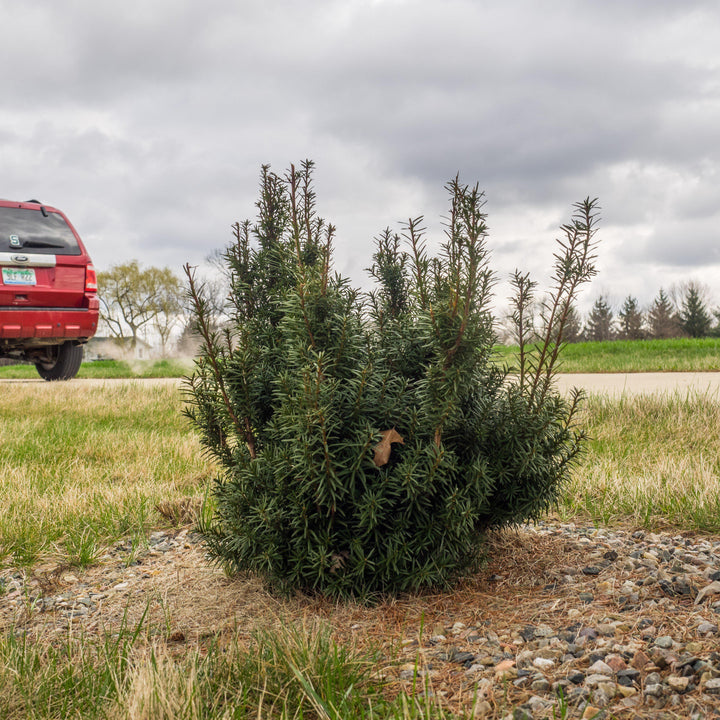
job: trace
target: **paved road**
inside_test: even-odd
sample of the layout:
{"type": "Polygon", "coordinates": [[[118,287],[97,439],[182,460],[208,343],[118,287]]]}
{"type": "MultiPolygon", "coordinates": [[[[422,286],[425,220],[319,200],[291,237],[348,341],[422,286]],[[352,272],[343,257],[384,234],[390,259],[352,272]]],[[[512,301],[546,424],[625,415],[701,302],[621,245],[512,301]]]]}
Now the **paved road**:
{"type": "Polygon", "coordinates": [[[709,392],[717,395],[720,388],[720,372],[670,372],[666,373],[592,374],[563,374],[558,376],[558,387],[564,391],[574,386],[585,389],[589,393],[609,394],[618,396],[624,394],[630,395],[666,392],[709,392]]]}
{"type": "MultiPolygon", "coordinates": [[[[631,395],[678,391],[682,393],[691,392],[709,392],[720,396],[720,372],[675,372],[667,373],[591,374],[566,374],[558,375],[557,380],[558,387],[564,392],[573,387],[583,388],[589,393],[609,394],[615,396],[626,394],[631,395]]],[[[180,385],[180,379],[136,379],[132,380],[112,379],[105,380],[93,379],[76,379],[70,382],[75,384],[96,385],[132,382],[174,384],[180,385]]],[[[0,383],[45,383],[40,377],[36,379],[12,380],[0,379],[0,383]]]]}
{"type": "MultiPolygon", "coordinates": [[[[134,378],[130,379],[116,378],[101,379],[97,378],[76,378],[70,381],[73,385],[94,386],[128,383],[161,384],[175,384],[179,386],[183,380],[176,378],[134,378]]],[[[36,378],[10,379],[0,378],[0,384],[6,383],[11,384],[45,384],[52,385],[55,383],[48,383],[40,377],[36,378]]]]}

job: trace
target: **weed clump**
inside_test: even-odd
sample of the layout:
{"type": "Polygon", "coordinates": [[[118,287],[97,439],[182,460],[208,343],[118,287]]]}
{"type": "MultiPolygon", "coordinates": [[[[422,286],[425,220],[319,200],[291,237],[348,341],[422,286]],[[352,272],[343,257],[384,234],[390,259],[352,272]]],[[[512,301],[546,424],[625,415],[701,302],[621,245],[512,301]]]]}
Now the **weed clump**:
{"type": "Polygon", "coordinates": [[[367,599],[374,595],[446,587],[478,562],[485,529],[539,518],[555,501],[584,438],[573,422],[579,394],[563,399],[551,386],[566,317],[580,285],[593,275],[596,201],[579,202],[556,255],[555,287],[544,313],[544,328],[539,336],[527,321],[534,301],[534,282],[516,272],[514,307],[520,350],[520,375],[512,378],[490,358],[495,338],[490,303],[494,277],[489,267],[483,193],[454,179],[447,186],[450,206],[441,253],[432,258],[427,251],[422,218],[410,219],[398,234],[387,228],[377,239],[370,270],[377,286],[366,296],[331,271],[335,228],[316,215],[310,160],[280,176],[262,167],[257,220],[235,224],[235,240],[225,254],[232,283],[230,324],[218,330],[191,268],[186,267],[202,347],[187,386],[188,412],[207,450],[220,462],[223,472],[211,488],[215,514],[200,525],[210,556],[230,569],[256,571],[277,589],[319,591],[332,596],[367,599]]]}

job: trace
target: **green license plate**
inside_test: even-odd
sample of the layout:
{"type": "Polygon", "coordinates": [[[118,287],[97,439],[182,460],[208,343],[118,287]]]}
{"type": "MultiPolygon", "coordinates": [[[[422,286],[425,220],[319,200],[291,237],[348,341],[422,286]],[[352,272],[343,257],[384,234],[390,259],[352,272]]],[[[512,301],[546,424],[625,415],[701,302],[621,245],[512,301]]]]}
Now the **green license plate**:
{"type": "Polygon", "coordinates": [[[2,267],[2,280],[5,285],[36,285],[36,279],[35,270],[32,268],[18,268],[2,267]]]}

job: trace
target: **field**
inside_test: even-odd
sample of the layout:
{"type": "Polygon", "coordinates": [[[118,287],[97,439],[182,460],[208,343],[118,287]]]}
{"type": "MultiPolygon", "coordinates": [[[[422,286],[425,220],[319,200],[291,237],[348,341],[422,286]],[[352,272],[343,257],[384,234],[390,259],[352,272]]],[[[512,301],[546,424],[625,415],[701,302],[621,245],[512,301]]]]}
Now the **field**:
{"type": "MultiPolygon", "coordinates": [[[[657,340],[590,342],[568,344],[564,349],[561,357],[560,372],[575,373],[607,373],[720,371],[720,338],[705,338],[701,339],[677,338],[678,339],[657,340]]],[[[502,346],[496,347],[498,359],[512,367],[515,360],[517,348],[502,346]]]]}
{"type": "MultiPolygon", "coordinates": [[[[560,372],[571,373],[693,372],[720,371],[720,338],[706,338],[700,339],[678,338],[663,340],[590,342],[568,344],[563,351],[560,372]]],[[[192,366],[192,361],[188,359],[166,359],[153,361],[133,361],[105,360],[82,363],[78,378],[147,378],[166,377],[179,378],[188,374],[192,366]]],[[[17,379],[34,379],[38,377],[34,367],[30,365],[0,366],[0,378],[17,379]]],[[[516,362],[517,347],[495,346],[495,361],[513,368],[516,362]]]]}
{"type": "MultiPolygon", "coordinates": [[[[113,627],[78,630],[73,627],[23,630],[22,622],[32,615],[38,598],[27,596],[25,614],[5,629],[0,641],[0,718],[110,717],[115,718],[303,718],[447,718],[432,692],[416,697],[378,682],[380,642],[372,632],[351,643],[349,629],[357,621],[383,628],[402,622],[403,603],[384,605],[376,611],[331,607],[319,600],[295,598],[282,602],[269,596],[251,579],[241,585],[225,580],[221,572],[204,566],[197,551],[195,565],[150,563],[148,535],[157,529],[175,533],[201,505],[214,470],[180,412],[183,398],[174,383],[77,384],[5,384],[0,395],[0,499],[4,509],[0,519],[0,606],[7,578],[33,578],[55,589],[75,573],[93,588],[109,559],[108,548],[122,541],[123,562],[129,567],[143,559],[145,583],[164,573],[168,580],[165,592],[147,597],[144,610],[116,608],[118,621],[113,627]],[[200,614],[213,614],[222,603],[236,608],[233,625],[214,635],[200,632],[194,643],[179,642],[176,626],[200,614]],[[186,607],[177,607],[176,586],[187,588],[186,607]],[[336,618],[331,624],[318,624],[318,616],[336,618]]],[[[591,396],[581,418],[592,438],[557,511],[558,519],[623,527],[717,533],[720,529],[720,399],[701,394],[610,399],[591,396]]],[[[425,608],[447,607],[462,597],[443,593],[420,601],[425,608]]],[[[383,667],[395,650],[383,647],[383,667]]],[[[564,710],[561,700],[555,710],[560,718],[564,710]]]]}

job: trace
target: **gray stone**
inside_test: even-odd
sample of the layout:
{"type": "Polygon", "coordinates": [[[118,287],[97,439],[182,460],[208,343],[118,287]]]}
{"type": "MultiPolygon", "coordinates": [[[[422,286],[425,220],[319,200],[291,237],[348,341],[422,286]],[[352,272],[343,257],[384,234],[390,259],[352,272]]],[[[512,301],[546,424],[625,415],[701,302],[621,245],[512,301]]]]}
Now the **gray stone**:
{"type": "Polygon", "coordinates": [[[593,674],[598,674],[606,676],[613,676],[614,672],[610,666],[602,660],[599,660],[594,663],[588,668],[588,673],[593,674]]]}
{"type": "Polygon", "coordinates": [[[704,688],[705,692],[715,695],[720,695],[720,678],[714,678],[706,681],[704,688]]]}
{"type": "Polygon", "coordinates": [[[593,703],[594,703],[601,707],[607,706],[615,696],[615,687],[609,683],[602,683],[593,694],[592,699],[593,703]]]}
{"type": "Polygon", "coordinates": [[[558,634],[555,630],[547,625],[542,625],[534,629],[534,638],[547,638],[554,637],[558,634]]]}
{"type": "Polygon", "coordinates": [[[541,678],[533,681],[530,686],[531,690],[535,692],[542,692],[550,690],[551,686],[549,681],[545,678],[541,678]]]}
{"type": "Polygon", "coordinates": [[[672,637],[668,636],[661,636],[656,639],[654,644],[658,647],[664,649],[668,649],[672,648],[673,642],[672,637]]]}
{"type": "Polygon", "coordinates": [[[513,710],[512,716],[512,720],[534,720],[532,712],[528,709],[518,707],[513,710]]]}
{"type": "Polygon", "coordinates": [[[718,626],[712,623],[708,622],[704,622],[697,626],[697,631],[699,635],[705,635],[709,633],[713,634],[717,634],[718,630],[718,626]]]}
{"type": "Polygon", "coordinates": [[[475,659],[475,654],[469,652],[461,651],[454,649],[449,652],[447,657],[448,661],[458,664],[468,664],[472,663],[475,659]]]}
{"type": "Polygon", "coordinates": [[[609,682],[611,680],[608,676],[600,674],[591,674],[586,677],[584,682],[587,687],[595,688],[602,684],[609,682]]]}
{"type": "Polygon", "coordinates": [[[555,661],[547,658],[536,657],[532,662],[534,666],[541,670],[546,671],[550,670],[551,668],[555,666],[555,661]]]}
{"type": "Polygon", "coordinates": [[[639,680],[641,674],[636,668],[627,668],[617,672],[617,679],[618,683],[627,687],[635,685],[639,680]]]}

